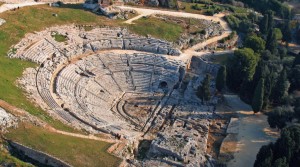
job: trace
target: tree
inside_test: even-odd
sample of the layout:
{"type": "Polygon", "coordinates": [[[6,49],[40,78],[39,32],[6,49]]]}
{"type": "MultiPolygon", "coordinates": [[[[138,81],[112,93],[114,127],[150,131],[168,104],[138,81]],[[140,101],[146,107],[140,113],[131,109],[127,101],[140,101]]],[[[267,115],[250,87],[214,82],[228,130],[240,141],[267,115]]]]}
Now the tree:
{"type": "Polygon", "coordinates": [[[282,129],[280,138],[273,144],[273,143],[267,144],[269,145],[262,146],[259,152],[256,157],[256,161],[255,162],[254,167],[298,167],[300,163],[300,126],[298,125],[292,125],[292,126],[282,129]]]}
{"type": "Polygon", "coordinates": [[[273,92],[272,98],[274,103],[281,104],[286,97],[288,96],[288,92],[290,85],[290,83],[287,78],[287,74],[285,69],[283,69],[280,74],[280,75],[272,92],[273,92]]]}
{"type": "Polygon", "coordinates": [[[286,161],[286,158],[285,157],[277,159],[274,163],[274,167],[289,167],[289,166],[286,161]]]}
{"type": "Polygon", "coordinates": [[[200,98],[203,104],[204,101],[209,101],[211,97],[210,88],[210,84],[211,76],[208,74],[206,74],[206,76],[199,86],[198,85],[197,92],[198,93],[196,93],[199,99],[200,98]]]}
{"type": "Polygon", "coordinates": [[[252,102],[252,108],[255,113],[259,112],[260,111],[261,111],[263,105],[264,93],[264,80],[265,79],[261,78],[257,86],[256,85],[254,96],[252,102]]]}
{"type": "Polygon", "coordinates": [[[271,144],[267,145],[261,147],[256,157],[255,164],[254,162],[254,167],[272,167],[273,152],[272,148],[273,146],[272,142],[271,144]]]}
{"type": "Polygon", "coordinates": [[[270,10],[267,11],[268,17],[268,29],[267,33],[271,31],[273,29],[274,25],[274,12],[270,10]]]}
{"type": "Polygon", "coordinates": [[[280,29],[278,28],[274,28],[274,31],[276,40],[281,40],[283,37],[283,35],[280,29]]]}
{"type": "Polygon", "coordinates": [[[226,81],[226,66],[221,66],[218,71],[218,73],[216,79],[216,87],[218,91],[223,91],[221,90],[225,87],[226,81]]]}
{"type": "Polygon", "coordinates": [[[283,47],[281,47],[278,49],[278,53],[281,60],[282,59],[287,56],[287,49],[283,47]]]}
{"type": "Polygon", "coordinates": [[[300,65],[296,65],[296,66],[292,68],[290,77],[288,78],[290,78],[291,86],[291,90],[300,90],[300,65]]]}
{"type": "Polygon", "coordinates": [[[259,55],[255,53],[254,52],[251,48],[242,48],[244,49],[239,49],[234,51],[234,56],[230,59],[228,64],[227,67],[227,84],[231,89],[235,90],[239,90],[242,83],[246,81],[252,81],[259,58],[259,55]]]}
{"type": "Polygon", "coordinates": [[[298,97],[295,102],[294,109],[295,116],[298,120],[299,122],[300,120],[300,97],[298,97]]]}
{"type": "Polygon", "coordinates": [[[264,14],[264,16],[260,23],[260,30],[262,34],[268,34],[268,15],[266,14],[264,14]]]}
{"type": "Polygon", "coordinates": [[[245,47],[253,49],[256,53],[257,52],[264,50],[265,48],[266,43],[262,38],[255,35],[250,35],[252,36],[248,36],[245,41],[244,44],[245,47]]]}
{"type": "Polygon", "coordinates": [[[258,62],[258,55],[254,53],[254,52],[252,49],[248,48],[245,48],[237,50],[234,53],[234,55],[238,60],[241,66],[241,69],[240,69],[245,79],[249,81],[253,79],[253,74],[254,76],[256,66],[258,62]]]}
{"type": "Polygon", "coordinates": [[[285,106],[283,107],[277,107],[272,111],[268,113],[268,122],[271,128],[277,128],[281,129],[285,127],[286,126],[286,122],[290,122],[293,118],[293,109],[290,107],[285,106]]]}
{"type": "Polygon", "coordinates": [[[292,33],[290,23],[288,20],[283,27],[282,32],[284,35],[282,39],[283,41],[288,43],[289,42],[292,40],[292,35],[291,31],[292,33]]]}
{"type": "Polygon", "coordinates": [[[277,45],[277,42],[276,35],[274,31],[274,29],[271,29],[269,33],[267,38],[266,49],[268,49],[272,54],[276,53],[278,43],[277,45]]]}
{"type": "Polygon", "coordinates": [[[296,56],[295,57],[294,61],[293,66],[300,65],[300,53],[296,56]]]}

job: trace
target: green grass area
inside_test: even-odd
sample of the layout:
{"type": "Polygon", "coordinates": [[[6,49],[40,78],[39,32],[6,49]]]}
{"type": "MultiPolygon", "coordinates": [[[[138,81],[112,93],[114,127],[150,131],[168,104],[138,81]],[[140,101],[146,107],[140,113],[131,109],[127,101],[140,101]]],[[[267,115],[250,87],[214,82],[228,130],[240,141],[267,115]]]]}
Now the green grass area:
{"type": "Polygon", "coordinates": [[[59,34],[55,34],[51,36],[58,42],[63,42],[67,41],[67,37],[63,35],[59,34]]]}
{"type": "Polygon", "coordinates": [[[154,37],[164,39],[173,42],[179,39],[180,35],[183,31],[183,29],[180,25],[160,19],[153,17],[143,17],[143,18],[136,20],[133,25],[128,26],[128,29],[137,34],[147,36],[145,35],[150,35],[154,37]]]}
{"type": "Polygon", "coordinates": [[[186,12],[191,13],[200,14],[211,15],[219,11],[221,11],[219,12],[226,10],[235,13],[247,13],[247,9],[246,8],[238,7],[233,6],[228,4],[218,4],[214,3],[214,5],[208,5],[201,3],[196,3],[180,2],[181,4],[181,9],[186,12]]]}
{"type": "Polygon", "coordinates": [[[118,166],[122,160],[110,154],[105,151],[112,145],[109,143],[94,140],[84,139],[58,134],[50,132],[42,128],[30,125],[22,125],[18,128],[10,132],[5,135],[8,139],[19,142],[31,148],[39,150],[45,152],[58,158],[76,167],[83,167],[81,166],[89,167],[93,167],[104,166],[102,167],[118,166]],[[31,140],[34,139],[34,142],[31,140]]]}
{"type": "Polygon", "coordinates": [[[0,98],[11,104],[24,109],[30,113],[46,121],[56,128],[63,130],[72,131],[72,128],[66,126],[60,122],[52,119],[49,115],[40,108],[36,106],[27,99],[23,91],[17,87],[15,82],[17,78],[21,76],[24,69],[28,67],[36,67],[37,65],[33,63],[16,59],[10,59],[6,56],[8,51],[11,46],[19,42],[25,35],[27,33],[36,31],[40,31],[50,26],[75,23],[78,24],[101,25],[111,25],[112,23],[106,17],[98,16],[90,12],[73,8],[54,8],[43,5],[44,6],[25,7],[15,11],[10,11],[0,14],[0,18],[4,18],[7,22],[0,27],[0,88],[0,98]],[[57,13],[58,17],[51,16],[53,13],[57,13]]]}

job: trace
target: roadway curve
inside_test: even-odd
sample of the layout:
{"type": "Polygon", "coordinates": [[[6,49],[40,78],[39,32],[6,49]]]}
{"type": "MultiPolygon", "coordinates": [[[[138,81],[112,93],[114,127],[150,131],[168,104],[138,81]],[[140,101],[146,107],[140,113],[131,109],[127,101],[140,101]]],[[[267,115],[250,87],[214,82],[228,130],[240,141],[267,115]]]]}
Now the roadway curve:
{"type": "MultiPolygon", "coordinates": [[[[135,10],[139,15],[130,19],[125,21],[124,23],[130,24],[134,24],[133,22],[145,16],[153,15],[157,14],[162,15],[166,15],[170,16],[177,17],[191,18],[208,20],[216,22],[219,22],[222,27],[223,27],[224,31],[220,36],[216,36],[208,39],[203,42],[197,44],[185,50],[183,50],[181,55],[177,57],[173,57],[173,59],[180,60],[184,62],[189,62],[192,56],[201,56],[210,52],[198,52],[196,51],[205,46],[215,42],[228,36],[229,36],[232,31],[229,26],[228,23],[222,18],[226,15],[224,14],[217,14],[213,16],[208,16],[197,14],[183,12],[155,9],[138,8],[134,7],[126,6],[116,6],[118,7],[125,10],[135,10]]],[[[221,53],[223,52],[218,52],[221,53]]]]}

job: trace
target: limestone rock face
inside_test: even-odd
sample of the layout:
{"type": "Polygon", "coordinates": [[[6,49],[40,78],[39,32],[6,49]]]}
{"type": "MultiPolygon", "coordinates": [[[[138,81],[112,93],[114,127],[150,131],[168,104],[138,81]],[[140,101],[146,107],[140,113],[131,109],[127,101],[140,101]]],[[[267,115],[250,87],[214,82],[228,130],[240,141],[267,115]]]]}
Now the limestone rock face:
{"type": "Polygon", "coordinates": [[[0,108],[0,132],[4,132],[7,128],[12,127],[17,125],[17,118],[10,114],[5,111],[4,109],[0,108]]]}
{"type": "Polygon", "coordinates": [[[6,23],[6,21],[5,20],[0,18],[0,26],[6,23]]]}

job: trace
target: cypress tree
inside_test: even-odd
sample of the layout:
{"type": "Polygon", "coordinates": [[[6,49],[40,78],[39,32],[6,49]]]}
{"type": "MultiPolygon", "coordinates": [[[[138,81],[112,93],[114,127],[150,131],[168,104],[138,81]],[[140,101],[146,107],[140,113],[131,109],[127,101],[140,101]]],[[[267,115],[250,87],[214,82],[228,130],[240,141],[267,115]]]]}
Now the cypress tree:
{"type": "Polygon", "coordinates": [[[226,68],[225,66],[221,66],[218,71],[218,73],[216,79],[216,87],[218,91],[223,91],[221,90],[225,87],[226,81],[226,68]]]}
{"type": "Polygon", "coordinates": [[[255,113],[259,112],[260,111],[261,111],[263,105],[264,95],[264,80],[265,79],[261,78],[258,84],[255,89],[254,96],[252,102],[252,108],[255,113]]]}
{"type": "Polygon", "coordinates": [[[198,86],[196,95],[201,99],[202,103],[205,101],[209,101],[211,97],[210,88],[210,84],[211,76],[208,74],[206,74],[206,76],[199,86],[198,86]]]}
{"type": "Polygon", "coordinates": [[[276,35],[274,31],[274,29],[271,29],[269,33],[267,38],[266,49],[268,49],[272,54],[276,53],[277,47],[277,42],[276,35]]]}
{"type": "Polygon", "coordinates": [[[268,16],[266,13],[260,23],[260,30],[262,34],[268,34],[268,16]]]}
{"type": "Polygon", "coordinates": [[[288,43],[289,42],[292,40],[292,33],[290,23],[289,21],[286,21],[284,26],[283,27],[282,33],[284,34],[282,39],[283,41],[288,43]]]}

